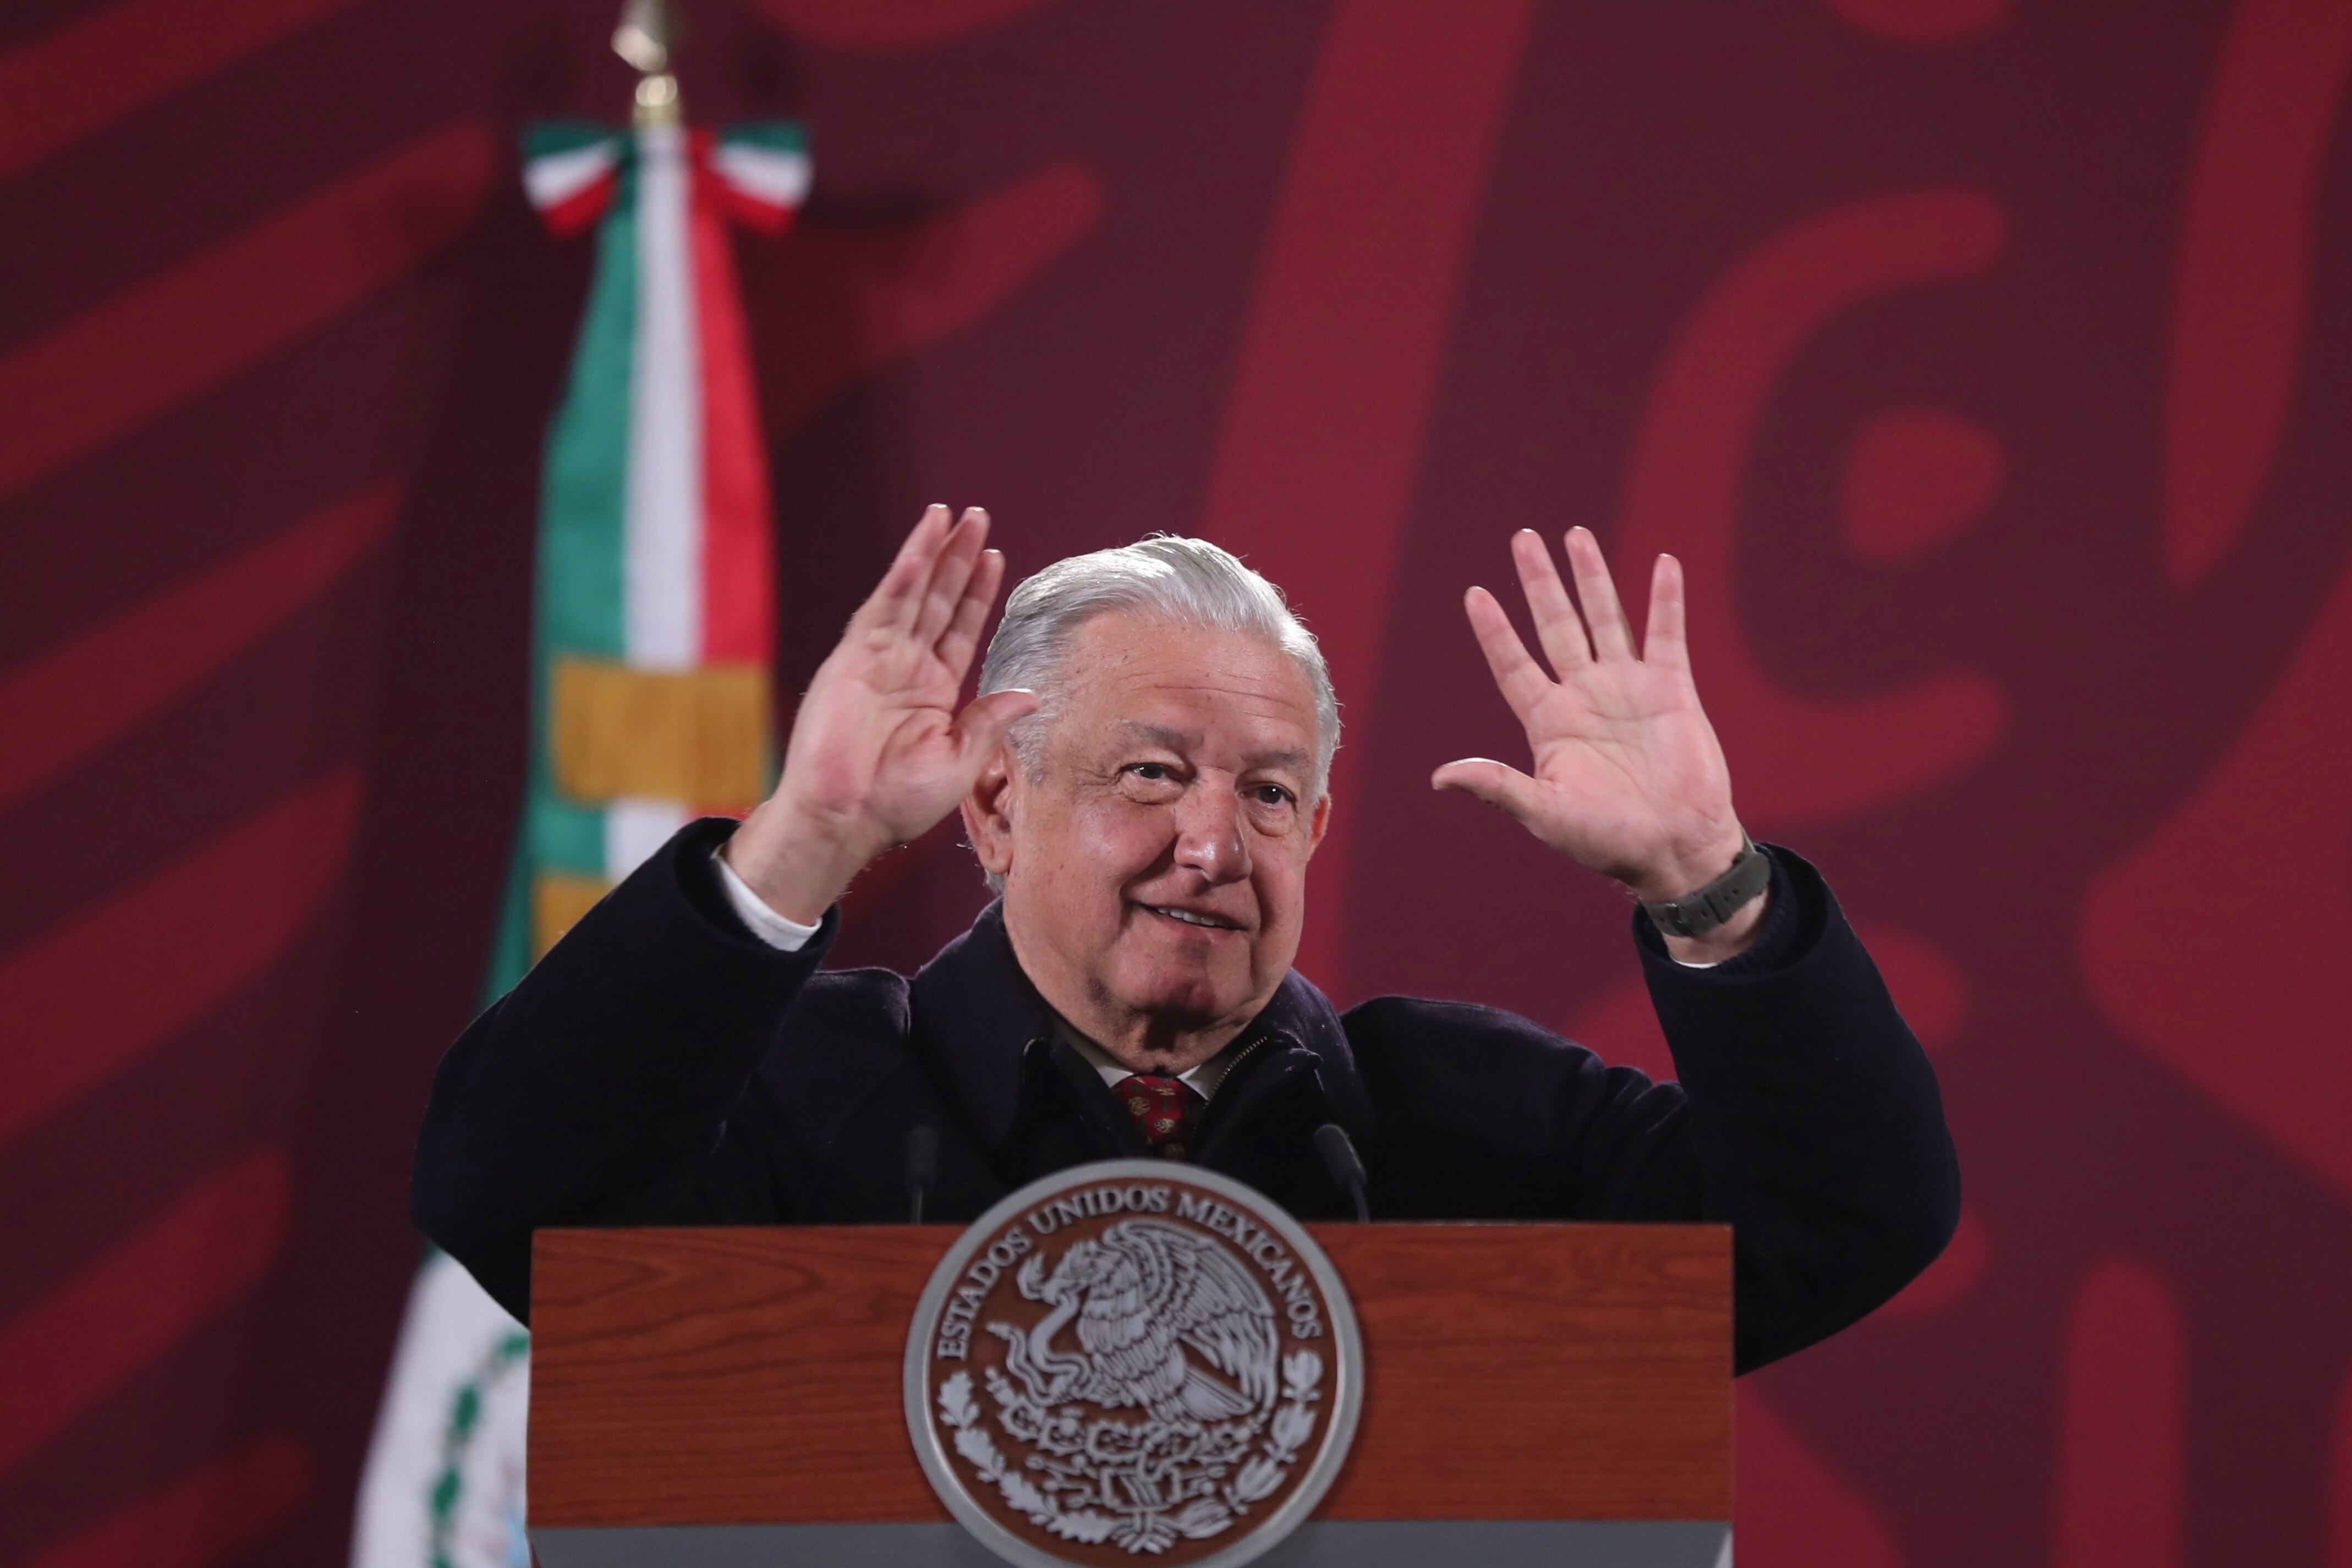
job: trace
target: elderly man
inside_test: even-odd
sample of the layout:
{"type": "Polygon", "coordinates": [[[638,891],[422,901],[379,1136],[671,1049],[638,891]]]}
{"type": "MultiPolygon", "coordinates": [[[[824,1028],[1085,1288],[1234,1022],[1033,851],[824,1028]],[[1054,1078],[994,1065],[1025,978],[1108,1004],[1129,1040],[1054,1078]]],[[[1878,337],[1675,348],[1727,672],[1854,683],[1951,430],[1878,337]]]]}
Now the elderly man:
{"type": "Polygon", "coordinates": [[[1467,616],[1534,752],[1532,774],[1475,758],[1441,766],[1432,781],[1494,804],[1564,857],[1621,881],[1642,903],[1633,931],[1681,1082],[1654,1084],[1510,1015],[1475,1005],[1384,996],[1341,1012],[1290,967],[1306,914],[1307,868],[1335,805],[1326,790],[1339,710],[1317,644],[1272,585],[1213,544],[1167,537],[1058,562],[1013,594],[970,706],[956,705],[1004,569],[982,512],[931,508],[804,694],[774,795],[744,822],[695,822],[603,900],[451,1048],[439,1071],[421,1142],[413,1199],[417,1221],[518,1317],[527,1312],[530,1232],[549,1225],[886,1221],[907,1217],[909,1140],[934,1150],[929,1218],[967,1221],[1028,1180],[1087,1161],[1160,1153],[1226,1172],[1309,1218],[1351,1212],[1315,1134],[1336,1122],[1360,1151],[1376,1217],[1728,1221],[1734,1226],[1738,1363],[1748,1369],[1826,1336],[1883,1302],[1936,1256],[1955,1225],[1958,1178],[1932,1070],[1818,874],[1790,852],[1749,844],[1687,664],[1679,566],[1660,557],[1640,656],[1596,544],[1581,529],[1565,540],[1582,617],[1537,534],[1517,534],[1512,551],[1550,672],[1532,659],[1492,595],[1471,589],[1467,616]],[[957,810],[999,900],[913,978],[871,970],[820,973],[843,891],[867,862],[957,810]]]}

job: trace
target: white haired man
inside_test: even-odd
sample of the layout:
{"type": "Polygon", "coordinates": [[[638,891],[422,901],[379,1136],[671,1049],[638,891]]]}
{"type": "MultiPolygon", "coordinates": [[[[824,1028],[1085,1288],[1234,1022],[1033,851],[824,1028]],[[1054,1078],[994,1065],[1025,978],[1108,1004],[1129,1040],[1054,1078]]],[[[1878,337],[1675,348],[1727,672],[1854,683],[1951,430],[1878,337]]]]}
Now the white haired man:
{"type": "Polygon", "coordinates": [[[1521,531],[1511,549],[1550,671],[1531,658],[1492,595],[1471,589],[1466,611],[1504,697],[1528,730],[1533,773],[1477,758],[1445,763],[1432,779],[1506,810],[1562,856],[1620,881],[1643,903],[1633,931],[1681,1081],[1655,1084],[1507,1013],[1393,996],[1339,1011],[1291,967],[1306,913],[1307,868],[1335,805],[1325,791],[1339,714],[1317,644],[1272,585],[1213,544],[1165,537],[1055,563],[1013,592],[970,705],[957,704],[1004,570],[982,512],[930,508],[802,700],[775,794],[744,822],[696,822],[604,899],[451,1048],[437,1075],[413,1187],[417,1222],[520,1318],[527,1312],[530,1232],[543,1225],[889,1221],[907,1215],[906,1149],[919,1127],[938,1146],[929,1218],[966,1221],[1027,1180],[1087,1161],[1160,1153],[1224,1171],[1307,1217],[1343,1215],[1350,1201],[1314,1147],[1317,1129],[1336,1121],[1360,1150],[1379,1217],[1721,1220],[1734,1225],[1738,1363],[1748,1369],[1836,1331],[1889,1297],[1937,1255],[1957,1220],[1958,1172],[1933,1072],[1817,872],[1790,852],[1748,840],[1685,657],[1680,568],[1660,557],[1640,654],[1594,540],[1580,529],[1565,540],[1581,616],[1538,536],[1521,531]],[[869,861],[958,810],[999,900],[917,975],[820,971],[844,889],[869,861]]]}

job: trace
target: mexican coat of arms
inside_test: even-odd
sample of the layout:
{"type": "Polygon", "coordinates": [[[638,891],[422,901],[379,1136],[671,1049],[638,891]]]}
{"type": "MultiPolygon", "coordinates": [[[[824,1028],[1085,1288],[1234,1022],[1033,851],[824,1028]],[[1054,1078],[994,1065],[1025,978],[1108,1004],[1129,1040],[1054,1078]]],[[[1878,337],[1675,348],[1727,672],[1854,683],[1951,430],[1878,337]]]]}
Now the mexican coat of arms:
{"type": "Polygon", "coordinates": [[[916,1315],[907,1353],[907,1417],[925,1470],[952,1513],[1001,1556],[1029,1568],[1147,1561],[1232,1568],[1271,1548],[1315,1507],[1343,1461],[1361,1397],[1362,1361],[1352,1311],[1335,1271],[1299,1226],[1259,1193],[1215,1173],[1152,1160],[1087,1165],[1025,1187],[976,1222],[939,1266],[916,1315]]]}

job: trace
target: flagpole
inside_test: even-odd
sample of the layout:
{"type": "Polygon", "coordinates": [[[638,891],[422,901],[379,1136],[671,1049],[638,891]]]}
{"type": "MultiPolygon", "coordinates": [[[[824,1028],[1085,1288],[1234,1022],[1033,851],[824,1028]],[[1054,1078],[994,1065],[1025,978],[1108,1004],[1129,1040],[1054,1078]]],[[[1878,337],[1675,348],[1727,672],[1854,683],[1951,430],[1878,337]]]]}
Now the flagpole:
{"type": "Polygon", "coordinates": [[[635,91],[634,119],[638,129],[678,123],[680,116],[678,83],[670,69],[670,56],[678,36],[677,15],[666,0],[627,0],[611,42],[614,51],[641,74],[635,91]]]}

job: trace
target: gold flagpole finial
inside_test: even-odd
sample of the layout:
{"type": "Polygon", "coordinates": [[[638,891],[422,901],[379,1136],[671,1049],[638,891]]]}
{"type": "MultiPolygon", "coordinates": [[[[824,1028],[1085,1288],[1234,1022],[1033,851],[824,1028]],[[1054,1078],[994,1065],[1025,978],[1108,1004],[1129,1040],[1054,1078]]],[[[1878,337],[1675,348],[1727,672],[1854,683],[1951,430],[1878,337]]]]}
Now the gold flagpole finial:
{"type": "Polygon", "coordinates": [[[626,0],[611,44],[615,53],[641,74],[635,95],[635,121],[641,127],[677,124],[680,117],[678,85],[670,69],[670,55],[677,37],[677,16],[666,0],[626,0]]]}

